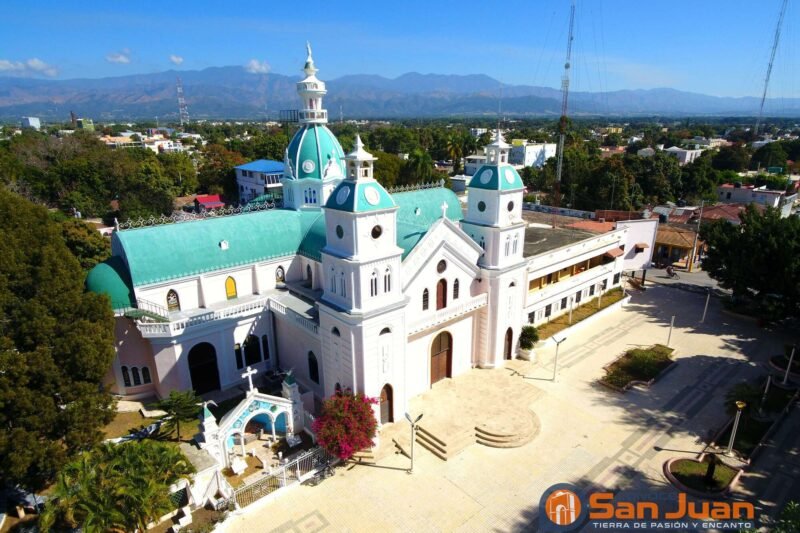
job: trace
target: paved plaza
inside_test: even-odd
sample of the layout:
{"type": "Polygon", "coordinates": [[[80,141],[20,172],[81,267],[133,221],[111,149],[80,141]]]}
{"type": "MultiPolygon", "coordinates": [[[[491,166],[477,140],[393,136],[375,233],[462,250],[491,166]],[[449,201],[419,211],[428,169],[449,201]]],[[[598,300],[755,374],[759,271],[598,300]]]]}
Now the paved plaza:
{"type": "MultiPolygon", "coordinates": [[[[785,339],[780,331],[768,331],[722,313],[719,300],[712,298],[705,324],[699,323],[706,296],[657,284],[644,292],[635,292],[625,309],[600,319],[565,341],[560,348],[557,381],[551,381],[555,348],[537,350],[538,362],[513,361],[504,369],[476,370],[454,380],[468,382],[481,394],[476,377],[484,373],[495,392],[488,397],[487,417],[496,413],[497,403],[505,401],[496,388],[513,387],[512,399],[528,405],[508,405],[515,410],[526,408],[534,412],[540,426],[536,438],[519,448],[499,449],[473,444],[445,462],[417,445],[414,475],[406,473],[410,460],[402,454],[388,454],[373,465],[347,465],[336,469],[336,475],[316,486],[300,486],[265,504],[257,504],[225,522],[224,532],[252,531],[301,532],[324,531],[519,531],[536,529],[539,496],[552,484],[568,482],[591,488],[672,490],[662,475],[662,463],[672,457],[692,457],[700,451],[712,432],[726,421],[722,404],[725,391],[734,383],[763,373],[768,357],[779,352],[785,339]],[[596,381],[603,373],[602,367],[629,348],[667,342],[670,319],[675,316],[671,341],[679,364],[649,390],[632,390],[622,396],[597,385],[596,381]],[[530,394],[519,394],[519,386],[530,387],[530,394]]],[[[785,426],[773,439],[792,450],[792,461],[783,479],[758,501],[759,512],[768,512],[798,490],[793,471],[800,471],[796,430],[790,433],[785,426]]],[[[769,473],[762,470],[784,460],[773,449],[760,457],[753,474],[743,477],[741,496],[762,494],[769,473]]],[[[411,402],[414,413],[429,411],[443,417],[439,407],[431,407],[437,389],[411,402]]],[[[382,439],[409,430],[404,422],[385,428],[382,439]]],[[[790,425],[800,417],[796,409],[785,422],[790,425]]]]}

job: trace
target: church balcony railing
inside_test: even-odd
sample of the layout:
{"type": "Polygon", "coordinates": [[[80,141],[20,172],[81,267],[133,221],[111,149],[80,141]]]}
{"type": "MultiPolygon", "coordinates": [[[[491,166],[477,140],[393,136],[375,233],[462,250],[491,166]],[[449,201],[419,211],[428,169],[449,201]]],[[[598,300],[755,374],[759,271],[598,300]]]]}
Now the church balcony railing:
{"type": "Polygon", "coordinates": [[[181,334],[188,329],[215,321],[251,314],[258,312],[264,308],[269,301],[269,297],[258,297],[241,303],[225,306],[218,309],[199,309],[196,314],[175,319],[165,322],[140,322],[136,324],[144,338],[163,337],[173,337],[181,334]]]}
{"type": "Polygon", "coordinates": [[[328,114],[327,110],[300,110],[299,113],[299,117],[301,120],[316,121],[328,121],[328,114]]]}
{"type": "Polygon", "coordinates": [[[598,284],[614,272],[612,264],[594,267],[561,281],[552,284],[540,289],[528,292],[526,299],[526,308],[557,296],[567,296],[573,294],[580,287],[586,288],[593,283],[598,284]]]}
{"type": "Polygon", "coordinates": [[[285,316],[292,321],[314,335],[318,335],[318,325],[312,320],[289,308],[281,303],[271,299],[269,303],[271,311],[285,316]]]}
{"type": "Polygon", "coordinates": [[[458,317],[472,312],[487,305],[488,299],[488,295],[485,293],[474,297],[453,303],[443,309],[437,311],[433,314],[411,322],[408,330],[408,334],[414,334],[434,327],[458,317]]]}

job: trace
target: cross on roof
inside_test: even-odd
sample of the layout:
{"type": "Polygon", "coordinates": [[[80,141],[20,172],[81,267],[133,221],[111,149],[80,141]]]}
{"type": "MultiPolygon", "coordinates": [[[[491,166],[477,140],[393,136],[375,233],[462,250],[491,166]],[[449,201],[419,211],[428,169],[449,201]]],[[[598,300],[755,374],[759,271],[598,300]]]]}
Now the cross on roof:
{"type": "Polygon", "coordinates": [[[441,205],[442,214],[442,218],[446,218],[446,214],[448,206],[448,204],[447,203],[443,201],[443,202],[441,205]]]}
{"type": "Polygon", "coordinates": [[[246,370],[247,371],[240,376],[243,378],[247,378],[248,380],[249,388],[249,392],[253,392],[254,388],[252,378],[252,376],[258,372],[257,370],[252,368],[249,365],[246,370]]]}

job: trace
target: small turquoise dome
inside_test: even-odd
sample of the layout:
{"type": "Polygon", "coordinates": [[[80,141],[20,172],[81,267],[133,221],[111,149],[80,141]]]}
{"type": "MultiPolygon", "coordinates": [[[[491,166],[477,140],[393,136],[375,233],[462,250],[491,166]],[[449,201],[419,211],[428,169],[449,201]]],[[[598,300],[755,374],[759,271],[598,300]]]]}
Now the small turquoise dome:
{"type": "Polygon", "coordinates": [[[117,256],[113,256],[92,268],[88,274],[85,283],[87,290],[99,294],[105,294],[109,296],[113,309],[120,309],[133,306],[135,300],[132,285],[128,271],[121,258],[117,256]]]}
{"type": "Polygon", "coordinates": [[[343,149],[331,131],[324,124],[305,124],[296,132],[287,149],[285,158],[286,170],[286,177],[293,179],[326,179],[344,177],[343,149]]]}
{"type": "Polygon", "coordinates": [[[498,165],[482,165],[473,176],[468,186],[472,188],[500,191],[519,190],[524,189],[524,185],[517,171],[511,165],[505,164],[498,165]]]}
{"type": "Polygon", "coordinates": [[[395,203],[391,196],[378,182],[373,180],[361,181],[343,180],[334,190],[324,206],[328,209],[351,212],[365,212],[381,210],[396,207],[395,203]]]}

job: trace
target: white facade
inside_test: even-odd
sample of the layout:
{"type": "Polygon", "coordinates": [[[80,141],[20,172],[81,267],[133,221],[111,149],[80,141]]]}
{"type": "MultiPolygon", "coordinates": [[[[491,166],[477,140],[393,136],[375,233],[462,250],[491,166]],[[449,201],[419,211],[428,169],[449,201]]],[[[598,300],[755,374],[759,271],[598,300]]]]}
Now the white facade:
{"type": "Polygon", "coordinates": [[[698,149],[684,149],[672,146],[663,151],[677,158],[681,166],[691,163],[698,158],[702,154],[702,150],[698,149]]]}
{"type": "Polygon", "coordinates": [[[557,144],[553,143],[531,143],[524,141],[511,147],[509,158],[509,162],[514,165],[521,165],[524,167],[529,167],[542,168],[548,159],[556,156],[557,144]]]}
{"type": "Polygon", "coordinates": [[[282,197],[282,184],[281,180],[283,176],[284,168],[282,163],[274,161],[258,160],[235,168],[237,186],[239,194],[239,202],[245,203],[261,195],[271,195],[277,198],[282,197]]]}
{"type": "Polygon", "coordinates": [[[22,117],[21,122],[21,129],[33,129],[38,131],[41,127],[41,123],[39,117],[22,117]]]}

